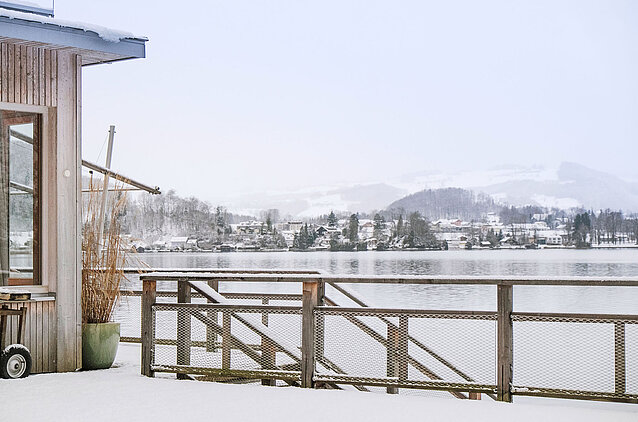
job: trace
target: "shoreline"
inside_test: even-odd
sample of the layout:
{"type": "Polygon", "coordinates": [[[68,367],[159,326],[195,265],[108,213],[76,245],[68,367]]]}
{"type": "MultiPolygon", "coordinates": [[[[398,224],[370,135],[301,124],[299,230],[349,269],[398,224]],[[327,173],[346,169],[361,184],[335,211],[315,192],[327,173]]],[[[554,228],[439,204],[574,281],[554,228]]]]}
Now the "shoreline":
{"type": "Polygon", "coordinates": [[[146,253],[173,254],[207,253],[218,254],[241,253],[270,253],[274,252],[279,253],[285,253],[289,252],[296,253],[321,252],[332,252],[336,253],[347,252],[434,252],[461,251],[465,251],[469,252],[476,251],[528,251],[551,250],[577,250],[581,251],[592,250],[629,250],[634,249],[638,250],[638,245],[633,244],[631,245],[597,245],[586,248],[577,248],[573,246],[542,246],[535,248],[528,248],[524,246],[487,248],[483,247],[474,247],[470,249],[460,248],[439,249],[415,248],[388,249],[380,250],[372,249],[363,251],[354,249],[349,251],[340,250],[332,251],[328,249],[258,249],[240,250],[224,251],[207,249],[191,250],[146,250],[138,253],[142,254],[146,253]]]}

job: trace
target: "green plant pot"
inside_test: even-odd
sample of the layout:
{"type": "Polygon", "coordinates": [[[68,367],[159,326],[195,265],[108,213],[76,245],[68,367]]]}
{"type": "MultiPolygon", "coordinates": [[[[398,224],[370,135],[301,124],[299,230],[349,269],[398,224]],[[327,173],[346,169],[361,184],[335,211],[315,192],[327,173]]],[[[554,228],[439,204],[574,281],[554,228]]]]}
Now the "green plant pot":
{"type": "Polygon", "coordinates": [[[86,370],[110,368],[114,361],[117,351],[120,338],[120,323],[109,322],[107,323],[91,323],[83,324],[82,329],[82,369],[86,370]]]}

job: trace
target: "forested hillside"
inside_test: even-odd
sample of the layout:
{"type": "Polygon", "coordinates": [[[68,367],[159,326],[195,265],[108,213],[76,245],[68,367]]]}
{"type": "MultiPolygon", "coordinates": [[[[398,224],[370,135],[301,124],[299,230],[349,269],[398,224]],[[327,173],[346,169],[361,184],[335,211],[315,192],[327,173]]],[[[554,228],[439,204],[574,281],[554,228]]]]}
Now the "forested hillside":
{"type": "Polygon", "coordinates": [[[486,213],[491,212],[499,213],[503,207],[498,205],[490,196],[483,194],[476,194],[472,191],[458,188],[445,188],[443,189],[427,189],[407,196],[399,200],[394,202],[387,207],[388,210],[403,210],[407,213],[418,212],[429,220],[434,220],[442,218],[458,218],[469,221],[482,219],[486,213]]]}

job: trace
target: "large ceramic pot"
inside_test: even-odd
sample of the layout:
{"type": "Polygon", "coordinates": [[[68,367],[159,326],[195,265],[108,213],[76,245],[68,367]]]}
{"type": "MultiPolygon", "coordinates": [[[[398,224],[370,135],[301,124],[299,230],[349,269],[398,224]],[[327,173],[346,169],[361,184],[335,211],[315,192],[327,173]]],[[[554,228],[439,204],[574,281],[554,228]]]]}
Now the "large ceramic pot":
{"type": "Polygon", "coordinates": [[[89,323],[83,324],[82,335],[82,369],[86,370],[95,369],[105,369],[110,368],[114,361],[116,355],[120,337],[120,323],[108,322],[106,323],[89,323]]]}

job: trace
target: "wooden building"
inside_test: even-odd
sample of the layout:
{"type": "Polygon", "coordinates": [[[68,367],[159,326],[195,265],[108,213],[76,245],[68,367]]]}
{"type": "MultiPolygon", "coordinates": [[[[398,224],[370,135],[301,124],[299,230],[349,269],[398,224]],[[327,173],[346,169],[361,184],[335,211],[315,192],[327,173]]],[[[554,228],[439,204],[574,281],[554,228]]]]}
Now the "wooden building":
{"type": "MultiPolygon", "coordinates": [[[[146,39],[96,26],[55,20],[52,10],[10,5],[0,11],[0,288],[27,290],[32,293],[32,299],[25,303],[10,303],[11,308],[28,307],[24,345],[30,349],[33,359],[32,373],[73,371],[81,367],[81,154],[81,108],[82,67],[144,57],[146,39]]],[[[10,318],[7,342],[14,341],[17,328],[17,318],[10,318]]]]}

